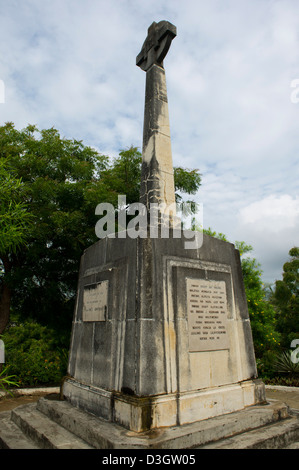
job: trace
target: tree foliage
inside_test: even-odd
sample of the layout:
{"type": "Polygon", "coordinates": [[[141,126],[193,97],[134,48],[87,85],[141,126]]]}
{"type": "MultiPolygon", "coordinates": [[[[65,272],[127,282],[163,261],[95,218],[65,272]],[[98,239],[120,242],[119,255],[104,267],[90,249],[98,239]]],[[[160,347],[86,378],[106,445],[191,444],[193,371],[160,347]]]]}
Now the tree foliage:
{"type": "Polygon", "coordinates": [[[7,162],[4,159],[0,161],[0,179],[1,183],[0,188],[0,198],[1,202],[0,211],[0,253],[5,253],[8,251],[15,253],[26,241],[30,234],[30,229],[32,228],[33,216],[29,213],[26,202],[25,203],[22,199],[21,193],[23,184],[20,178],[17,178],[9,171],[7,162]]]}
{"type": "MultiPolygon", "coordinates": [[[[11,122],[0,128],[0,161],[4,162],[13,179],[18,183],[18,201],[21,208],[25,205],[32,218],[32,225],[24,247],[19,251],[14,250],[12,245],[6,245],[6,249],[0,253],[4,268],[3,284],[13,292],[12,303],[16,311],[30,317],[56,324],[62,325],[72,310],[69,300],[73,298],[78,268],[78,261],[83,249],[95,240],[94,228],[95,218],[91,195],[97,191],[96,181],[100,172],[106,167],[107,157],[98,154],[95,150],[84,146],[81,141],[63,139],[54,128],[40,131],[34,125],[18,132],[11,122]]],[[[10,302],[2,294],[0,308],[0,318],[7,320],[7,310],[10,302]]],[[[11,230],[16,221],[6,207],[6,219],[11,230]]]]}
{"type": "Polygon", "coordinates": [[[268,350],[275,351],[279,347],[280,341],[280,336],[277,330],[274,307],[265,297],[265,292],[262,280],[262,272],[259,263],[253,258],[246,257],[241,260],[242,271],[248,307],[251,323],[252,333],[254,341],[255,352],[257,358],[261,358],[268,350]]]}
{"type": "Polygon", "coordinates": [[[299,247],[293,247],[289,252],[290,259],[283,266],[283,280],[277,280],[275,284],[275,289],[272,297],[272,301],[276,309],[277,322],[277,326],[282,335],[282,343],[284,347],[289,348],[292,340],[299,338],[299,247]]]}
{"type": "Polygon", "coordinates": [[[61,379],[66,375],[67,368],[68,350],[64,345],[66,343],[58,332],[48,326],[43,326],[33,321],[25,321],[25,322],[7,329],[3,335],[3,339],[5,343],[6,357],[6,363],[9,364],[9,373],[13,374],[19,386],[53,385],[57,385],[61,383],[61,379]]]}

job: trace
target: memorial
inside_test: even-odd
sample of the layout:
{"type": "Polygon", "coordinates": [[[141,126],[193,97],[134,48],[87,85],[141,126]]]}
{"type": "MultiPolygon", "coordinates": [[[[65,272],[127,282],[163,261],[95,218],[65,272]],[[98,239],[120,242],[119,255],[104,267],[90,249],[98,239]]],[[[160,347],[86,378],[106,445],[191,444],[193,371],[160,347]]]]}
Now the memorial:
{"type": "Polygon", "coordinates": [[[140,199],[149,213],[151,204],[158,204],[162,209],[158,220],[162,225],[165,215],[170,225],[169,238],[151,238],[149,229],[146,237],[131,238],[129,232],[120,236],[106,237],[87,249],[82,256],[79,277],[77,301],[74,316],[68,374],[63,387],[64,398],[72,405],[137,433],[170,426],[178,426],[241,410],[248,406],[265,403],[265,386],[257,377],[255,358],[239,253],[232,244],[205,235],[180,231],[174,210],[169,214],[163,213],[163,209],[174,205],[175,197],[165,70],[163,61],[176,34],[176,27],[165,20],[150,26],[147,37],[135,62],[146,74],[141,186],[140,199]],[[200,243],[187,248],[186,241],[196,237],[203,237],[200,243]]]}
{"type": "Polygon", "coordinates": [[[239,254],[234,245],[197,232],[181,231],[173,204],[175,200],[165,72],[163,61],[176,34],[175,26],[166,21],[152,24],[136,63],[146,73],[146,85],[141,192],[139,198],[148,212],[155,203],[160,209],[140,237],[129,230],[105,237],[84,251],[81,259],[69,357],[68,374],[62,384],[60,397],[40,398],[37,403],[27,404],[0,415],[0,448],[132,449],[243,448],[267,448],[286,447],[299,438],[299,422],[296,415],[292,416],[285,404],[278,402],[266,403],[265,386],[257,377],[256,364],[239,254]],[[166,224],[169,229],[169,237],[162,236],[166,224]]]}

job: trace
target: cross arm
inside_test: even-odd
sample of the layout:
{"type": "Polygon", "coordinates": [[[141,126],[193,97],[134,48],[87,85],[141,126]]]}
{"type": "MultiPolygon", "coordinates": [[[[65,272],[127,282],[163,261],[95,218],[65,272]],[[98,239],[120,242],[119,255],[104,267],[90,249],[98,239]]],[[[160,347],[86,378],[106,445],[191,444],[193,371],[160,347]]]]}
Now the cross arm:
{"type": "Polygon", "coordinates": [[[146,39],[142,47],[141,52],[137,56],[136,61],[136,65],[140,67],[142,70],[147,71],[153,64],[157,64],[163,67],[163,61],[170,47],[172,41],[177,33],[176,27],[168,21],[160,21],[159,23],[153,22],[151,26],[148,29],[148,34],[146,39]]]}

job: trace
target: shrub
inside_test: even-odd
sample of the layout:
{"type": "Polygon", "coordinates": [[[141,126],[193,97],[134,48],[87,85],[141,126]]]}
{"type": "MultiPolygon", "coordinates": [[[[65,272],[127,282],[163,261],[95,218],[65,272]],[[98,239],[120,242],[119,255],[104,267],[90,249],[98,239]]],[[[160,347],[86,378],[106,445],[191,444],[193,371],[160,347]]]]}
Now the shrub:
{"type": "Polygon", "coordinates": [[[291,350],[281,350],[280,352],[276,352],[270,351],[264,354],[262,359],[257,359],[257,367],[259,376],[263,379],[264,383],[270,385],[278,385],[299,387],[299,363],[294,362],[292,355],[295,352],[291,350]]]}
{"type": "Polygon", "coordinates": [[[275,385],[284,386],[295,387],[299,387],[299,378],[293,377],[286,377],[276,376],[278,377],[271,378],[267,377],[263,377],[263,380],[266,385],[275,385]]]}
{"type": "Polygon", "coordinates": [[[294,362],[292,359],[292,355],[293,351],[291,350],[287,350],[276,355],[273,361],[272,366],[274,370],[275,371],[279,373],[286,374],[290,376],[294,376],[299,378],[299,362],[294,362]]]}
{"type": "Polygon", "coordinates": [[[268,351],[278,351],[280,344],[280,335],[276,329],[275,313],[275,309],[265,297],[265,292],[261,277],[261,271],[259,265],[255,259],[246,258],[242,260],[242,269],[247,301],[251,324],[253,338],[256,357],[259,359],[263,359],[264,355],[268,355],[268,351]]]}
{"type": "Polygon", "coordinates": [[[16,381],[21,386],[54,385],[60,384],[62,377],[66,375],[68,352],[67,348],[61,347],[59,335],[53,330],[34,322],[27,321],[22,324],[15,325],[8,328],[2,337],[5,345],[6,359],[6,363],[10,368],[10,373],[16,376],[16,381]]]}

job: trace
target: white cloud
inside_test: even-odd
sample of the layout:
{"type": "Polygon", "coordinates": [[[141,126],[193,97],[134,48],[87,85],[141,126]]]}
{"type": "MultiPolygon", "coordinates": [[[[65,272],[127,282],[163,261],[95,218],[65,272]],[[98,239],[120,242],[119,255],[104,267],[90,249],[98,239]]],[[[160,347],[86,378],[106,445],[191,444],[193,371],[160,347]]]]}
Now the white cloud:
{"type": "Polygon", "coordinates": [[[241,223],[247,225],[254,225],[257,231],[269,230],[272,232],[276,232],[297,226],[299,235],[299,196],[293,199],[289,194],[279,196],[271,195],[260,201],[256,201],[241,209],[240,212],[241,223]]]}
{"type": "Polygon", "coordinates": [[[247,241],[254,245],[254,255],[262,264],[265,280],[273,283],[273,280],[281,278],[282,268],[287,259],[289,250],[294,246],[298,246],[299,242],[299,196],[293,197],[287,194],[281,195],[270,195],[261,200],[258,200],[242,208],[239,213],[238,222],[239,223],[238,230],[246,233],[247,241]]]}

